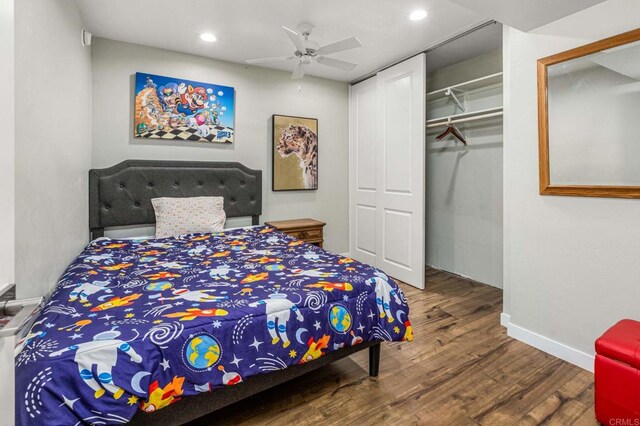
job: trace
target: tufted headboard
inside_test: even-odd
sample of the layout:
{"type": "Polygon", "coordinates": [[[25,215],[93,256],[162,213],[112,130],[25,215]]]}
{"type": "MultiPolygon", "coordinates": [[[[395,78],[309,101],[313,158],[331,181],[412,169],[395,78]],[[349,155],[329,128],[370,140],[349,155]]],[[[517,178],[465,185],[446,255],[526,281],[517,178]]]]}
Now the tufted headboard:
{"type": "Polygon", "coordinates": [[[152,160],[126,160],[114,166],[103,169],[93,169],[89,171],[89,225],[92,239],[103,236],[105,227],[151,224],[155,223],[155,214],[151,202],[151,198],[168,197],[224,196],[224,207],[227,217],[252,217],[252,223],[257,226],[262,210],[262,171],[252,170],[237,162],[162,161],[152,160]]]}

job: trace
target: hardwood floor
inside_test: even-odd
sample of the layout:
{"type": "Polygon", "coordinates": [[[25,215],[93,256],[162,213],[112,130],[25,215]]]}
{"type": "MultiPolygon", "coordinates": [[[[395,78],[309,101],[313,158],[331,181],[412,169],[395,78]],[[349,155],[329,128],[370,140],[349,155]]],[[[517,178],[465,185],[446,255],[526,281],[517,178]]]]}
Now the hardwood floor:
{"type": "Polygon", "coordinates": [[[502,308],[502,291],[436,270],[428,270],[427,275],[427,291],[421,291],[406,285],[401,285],[410,301],[410,315],[414,330],[414,342],[383,343],[380,375],[376,379],[368,376],[368,351],[363,351],[287,383],[230,406],[193,423],[197,425],[244,424],[276,425],[293,424],[396,424],[463,425],[566,424],[595,425],[593,406],[593,378],[592,374],[510,338],[498,321],[502,308]]]}

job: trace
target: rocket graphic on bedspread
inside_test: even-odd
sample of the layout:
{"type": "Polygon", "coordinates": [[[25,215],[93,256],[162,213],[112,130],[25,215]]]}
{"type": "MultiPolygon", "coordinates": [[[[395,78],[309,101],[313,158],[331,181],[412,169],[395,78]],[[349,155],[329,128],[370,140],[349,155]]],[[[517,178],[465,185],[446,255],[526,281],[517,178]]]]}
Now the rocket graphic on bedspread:
{"type": "Polygon", "coordinates": [[[133,304],[135,300],[141,297],[142,294],[137,293],[122,297],[117,296],[112,298],[108,301],[99,305],[93,308],[89,310],[92,312],[96,312],[114,308],[118,307],[129,306],[133,304]]]}
{"type": "Polygon", "coordinates": [[[196,319],[194,318],[203,317],[224,316],[228,314],[228,311],[221,309],[207,309],[189,308],[184,312],[177,312],[164,315],[164,317],[171,318],[179,318],[180,321],[190,321],[196,319]]]}
{"type": "Polygon", "coordinates": [[[308,349],[299,362],[301,364],[311,361],[318,358],[324,354],[321,350],[328,348],[329,344],[330,336],[328,335],[323,335],[318,341],[314,341],[313,337],[310,338],[308,342],[308,349]]]}
{"type": "Polygon", "coordinates": [[[319,288],[330,292],[334,290],[350,291],[354,289],[351,283],[341,282],[334,283],[325,281],[321,281],[314,284],[309,284],[304,287],[311,288],[319,288]]]}
{"type": "Polygon", "coordinates": [[[185,378],[183,377],[174,376],[174,379],[165,386],[161,388],[157,379],[149,386],[149,396],[148,400],[140,404],[140,409],[148,413],[150,413],[174,403],[180,400],[180,397],[183,393],[183,385],[185,378]]]}

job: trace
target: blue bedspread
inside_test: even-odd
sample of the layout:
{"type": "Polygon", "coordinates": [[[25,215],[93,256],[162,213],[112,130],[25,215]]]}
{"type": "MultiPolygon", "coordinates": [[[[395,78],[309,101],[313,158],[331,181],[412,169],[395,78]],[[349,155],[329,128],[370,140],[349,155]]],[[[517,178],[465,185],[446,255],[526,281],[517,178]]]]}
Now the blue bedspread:
{"type": "Polygon", "coordinates": [[[68,425],[81,423],[118,424],[128,422],[138,409],[149,412],[168,406],[186,396],[210,391],[219,386],[236,384],[253,375],[270,372],[313,360],[330,351],[372,340],[412,340],[406,299],[395,283],[379,270],[299,241],[267,227],[254,227],[213,234],[194,234],[176,238],[137,240],[98,239],[91,243],[68,268],[28,334],[16,349],[16,403],[18,424],[68,425]]]}

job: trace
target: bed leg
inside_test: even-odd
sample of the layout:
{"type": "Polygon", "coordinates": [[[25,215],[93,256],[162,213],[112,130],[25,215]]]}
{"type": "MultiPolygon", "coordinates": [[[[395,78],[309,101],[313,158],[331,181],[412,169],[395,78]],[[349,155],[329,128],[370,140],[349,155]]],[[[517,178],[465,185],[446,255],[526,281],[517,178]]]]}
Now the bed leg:
{"type": "Polygon", "coordinates": [[[381,345],[378,343],[369,347],[369,375],[372,377],[377,377],[379,372],[380,356],[380,351],[381,345]]]}

